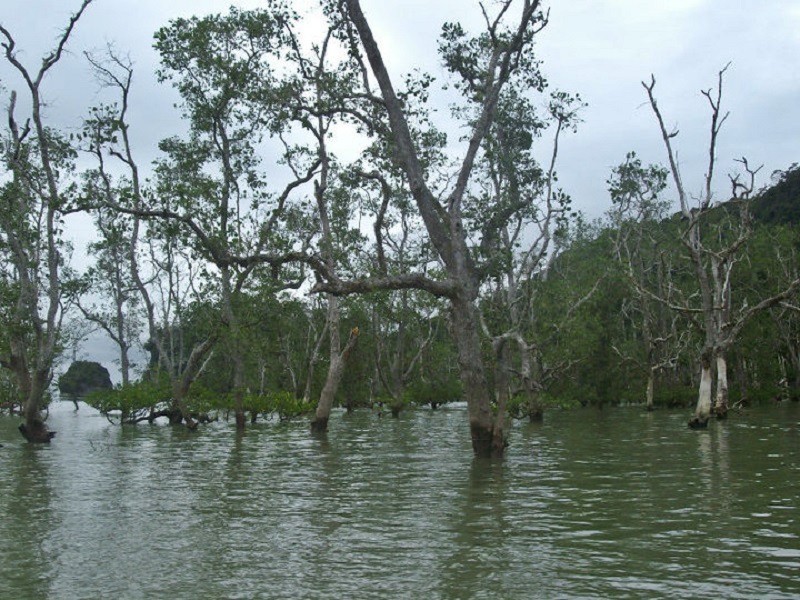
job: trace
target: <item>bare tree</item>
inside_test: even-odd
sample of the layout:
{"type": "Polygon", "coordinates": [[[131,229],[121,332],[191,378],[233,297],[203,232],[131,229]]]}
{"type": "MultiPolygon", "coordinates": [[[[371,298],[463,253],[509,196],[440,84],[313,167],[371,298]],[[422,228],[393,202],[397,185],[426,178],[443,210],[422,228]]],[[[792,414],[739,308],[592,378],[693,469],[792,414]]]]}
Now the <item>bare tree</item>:
{"type": "Polygon", "coordinates": [[[702,92],[711,110],[710,137],[708,147],[708,163],[702,191],[693,206],[684,185],[673,143],[679,131],[668,131],[654,94],[656,82],[654,75],[649,83],[642,82],[658,124],[666,151],[671,175],[678,194],[682,219],[681,241],[692,263],[700,300],[699,307],[688,301],[672,307],[694,317],[703,335],[703,344],[700,354],[700,380],[698,398],[695,413],[689,424],[692,428],[706,427],[712,411],[721,419],[728,413],[728,386],[726,354],[735,343],[743,327],[757,313],[783,301],[800,285],[800,280],[796,279],[782,292],[764,299],[751,307],[745,302],[737,306],[733,301],[732,276],[733,270],[742,257],[745,245],[751,233],[751,221],[749,213],[749,200],[754,188],[755,177],[760,168],[752,168],[744,157],[740,160],[745,172],[745,182],[740,175],[731,176],[732,196],[730,201],[718,207],[714,202],[713,185],[718,135],[729,113],[721,111],[723,80],[727,66],[718,72],[716,87],[702,92]],[[712,366],[716,364],[717,388],[712,407],[712,366]],[[723,217],[719,223],[713,223],[710,217],[714,213],[723,217]]]}

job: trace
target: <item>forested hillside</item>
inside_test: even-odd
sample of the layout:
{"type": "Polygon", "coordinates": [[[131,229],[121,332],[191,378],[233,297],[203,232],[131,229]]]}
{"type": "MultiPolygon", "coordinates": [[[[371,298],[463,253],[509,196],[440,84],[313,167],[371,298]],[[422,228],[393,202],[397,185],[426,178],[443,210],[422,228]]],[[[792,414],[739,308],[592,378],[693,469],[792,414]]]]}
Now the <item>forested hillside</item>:
{"type": "Polygon", "coordinates": [[[800,222],[800,168],[796,163],[787,169],[773,174],[773,185],[761,193],[753,200],[752,212],[756,221],[767,224],[786,224],[795,225],[800,222]]]}

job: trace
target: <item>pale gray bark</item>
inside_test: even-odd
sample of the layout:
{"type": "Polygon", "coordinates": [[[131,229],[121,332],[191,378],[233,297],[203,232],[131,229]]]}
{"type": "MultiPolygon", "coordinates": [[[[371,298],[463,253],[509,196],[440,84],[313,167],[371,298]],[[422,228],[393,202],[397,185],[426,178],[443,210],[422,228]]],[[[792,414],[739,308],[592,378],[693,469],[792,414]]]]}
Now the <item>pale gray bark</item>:
{"type": "Polygon", "coordinates": [[[719,352],[716,357],[716,370],[717,380],[716,393],[714,405],[714,412],[718,414],[723,414],[728,411],[729,401],[728,379],[727,372],[727,362],[724,353],[719,352]]]}
{"type": "MultiPolygon", "coordinates": [[[[677,188],[682,215],[687,223],[684,230],[682,241],[687,250],[692,263],[701,301],[699,310],[686,305],[673,307],[698,316],[704,339],[701,354],[701,377],[695,414],[690,424],[705,424],[711,412],[711,366],[714,361],[723,367],[722,381],[724,388],[718,396],[720,400],[717,416],[724,417],[727,413],[727,373],[724,356],[752,316],[786,299],[800,284],[800,278],[794,279],[784,291],[763,300],[751,308],[744,305],[735,312],[732,302],[731,274],[739,258],[739,252],[750,235],[749,219],[745,213],[739,221],[736,239],[719,248],[701,237],[701,224],[713,205],[712,181],[716,162],[717,136],[728,115],[721,112],[723,80],[727,66],[718,73],[716,89],[702,92],[711,109],[711,125],[708,149],[708,162],[703,193],[698,199],[696,209],[690,206],[672,144],[677,132],[668,133],[654,94],[655,80],[653,76],[649,84],[642,82],[659,125],[674,182],[677,188]]],[[[734,199],[743,212],[747,212],[747,202],[754,188],[755,175],[761,167],[752,170],[745,158],[740,161],[749,176],[749,184],[741,184],[737,177],[732,177],[734,199]]]]}

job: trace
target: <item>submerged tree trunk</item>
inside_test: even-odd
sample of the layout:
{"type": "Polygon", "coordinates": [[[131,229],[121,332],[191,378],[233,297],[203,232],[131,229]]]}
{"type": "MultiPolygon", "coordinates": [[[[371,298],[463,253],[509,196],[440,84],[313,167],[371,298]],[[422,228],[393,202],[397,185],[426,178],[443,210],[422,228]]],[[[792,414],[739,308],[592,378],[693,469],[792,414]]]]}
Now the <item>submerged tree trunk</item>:
{"type": "Polygon", "coordinates": [[[327,377],[325,383],[321,392],[319,402],[314,417],[311,422],[311,432],[320,433],[327,431],[328,422],[335,397],[344,372],[349,352],[355,344],[357,337],[357,333],[351,333],[351,339],[345,348],[345,351],[333,358],[329,367],[327,377]]]}
{"type": "Polygon", "coordinates": [[[690,428],[706,428],[710,417],[712,405],[712,383],[711,358],[708,352],[704,352],[701,358],[701,375],[698,399],[695,414],[689,422],[690,428]]]}
{"type": "Polygon", "coordinates": [[[456,297],[451,302],[453,321],[453,335],[455,339],[459,356],[460,376],[468,409],[472,444],[475,455],[482,457],[502,457],[506,445],[502,419],[496,424],[492,408],[488,385],[484,369],[476,312],[472,302],[456,297]]]}
{"type": "Polygon", "coordinates": [[[528,391],[527,411],[529,423],[541,423],[544,419],[544,414],[543,416],[544,408],[539,393],[534,390],[528,391]]]}
{"type": "Polygon", "coordinates": [[[49,443],[56,433],[49,430],[41,417],[40,411],[49,378],[49,371],[35,371],[33,375],[29,380],[31,384],[27,386],[22,413],[25,419],[24,423],[20,424],[19,431],[26,440],[31,443],[49,443]]]}
{"type": "MultiPolygon", "coordinates": [[[[245,387],[245,368],[240,337],[240,331],[237,316],[233,310],[232,301],[229,295],[226,301],[226,313],[232,345],[231,352],[231,359],[233,363],[233,396],[234,402],[236,427],[237,431],[243,431],[246,426],[246,419],[244,403],[245,387]]],[[[256,415],[252,414],[252,422],[255,422],[256,415]]]]}
{"type": "MultiPolygon", "coordinates": [[[[473,105],[478,111],[461,164],[445,203],[426,183],[427,173],[406,115],[406,108],[396,92],[380,50],[358,0],[346,0],[346,17],[357,34],[380,91],[392,135],[391,144],[395,164],[403,169],[407,184],[427,233],[425,238],[441,260],[447,275],[447,280],[432,280],[424,273],[408,273],[371,278],[357,282],[330,281],[316,290],[352,293],[381,289],[420,289],[449,299],[452,316],[452,332],[458,351],[461,381],[467,405],[473,449],[476,456],[502,456],[506,443],[504,432],[504,406],[500,406],[495,420],[482,352],[479,321],[475,303],[485,273],[475,263],[463,211],[463,205],[479,152],[495,120],[501,93],[522,62],[520,58],[533,37],[546,23],[539,0],[524,1],[517,28],[498,36],[498,28],[511,3],[504,1],[493,26],[487,18],[486,46],[488,66],[478,68],[481,92],[473,105]]],[[[365,75],[365,87],[369,88],[369,83],[365,75]]]]}
{"type": "MultiPolygon", "coordinates": [[[[246,426],[246,418],[244,406],[244,369],[242,359],[237,350],[234,354],[234,373],[233,390],[235,413],[236,428],[240,431],[244,430],[246,426]]],[[[255,424],[257,416],[255,412],[251,417],[251,422],[255,424]]]]}
{"type": "MultiPolygon", "coordinates": [[[[227,325],[230,344],[230,358],[233,364],[232,395],[236,428],[237,432],[243,432],[246,427],[247,419],[244,405],[245,389],[245,364],[240,337],[240,330],[237,316],[233,308],[233,301],[227,272],[223,270],[223,323],[227,325]]],[[[253,425],[257,419],[257,413],[252,411],[250,421],[253,425]]],[[[203,368],[199,368],[198,375],[203,368]]]]}
{"type": "Polygon", "coordinates": [[[216,341],[216,333],[194,347],[181,374],[177,376],[171,373],[172,385],[172,399],[170,420],[171,424],[179,424],[183,421],[188,429],[194,431],[200,423],[191,416],[185,401],[192,384],[205,368],[210,358],[211,350],[216,341]]]}
{"type": "Polygon", "coordinates": [[[510,365],[509,350],[507,340],[501,338],[494,343],[495,361],[496,412],[493,430],[492,449],[500,448],[501,453],[506,444],[504,426],[507,407],[510,396],[510,365]]]}

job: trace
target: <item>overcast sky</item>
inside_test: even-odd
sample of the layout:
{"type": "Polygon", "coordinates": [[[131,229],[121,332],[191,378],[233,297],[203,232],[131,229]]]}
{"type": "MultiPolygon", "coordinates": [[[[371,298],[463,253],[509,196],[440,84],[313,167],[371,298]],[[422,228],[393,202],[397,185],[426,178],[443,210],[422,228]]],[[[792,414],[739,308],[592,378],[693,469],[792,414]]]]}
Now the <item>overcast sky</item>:
{"type": "MultiPolygon", "coordinates": [[[[731,62],[725,81],[723,108],[732,112],[720,136],[716,184],[721,200],[729,189],[726,173],[735,168],[734,159],[745,155],[753,164],[764,164],[760,183],[767,183],[770,173],[800,160],[800,3],[796,0],[763,0],[756,2],[721,0],[552,0],[549,26],[538,37],[537,45],[546,76],[554,88],[579,93],[588,104],[580,130],[563,141],[559,169],[561,185],[573,196],[576,206],[592,217],[600,216],[609,206],[605,181],[612,167],[621,162],[628,150],[636,150],[645,161],[665,161],[660,136],[640,82],[654,74],[657,79],[656,93],[668,126],[677,126],[681,132],[676,141],[686,187],[699,192],[706,167],[709,109],[699,90],[714,87],[718,70],[731,62]]],[[[77,127],[86,108],[98,101],[98,92],[81,53],[113,42],[119,51],[130,53],[136,70],[130,119],[140,163],[148,162],[155,156],[158,139],[180,131],[173,90],[154,81],[158,59],[152,47],[152,33],[175,17],[226,11],[230,5],[254,9],[263,3],[256,0],[230,2],[210,0],[95,0],[78,24],[69,45],[70,53],[56,68],[44,87],[48,118],[53,126],[77,127]]],[[[418,66],[442,79],[443,71],[436,56],[436,39],[443,21],[460,20],[468,25],[480,26],[478,2],[465,0],[361,0],[391,71],[397,76],[418,66]]],[[[19,56],[33,71],[79,4],[78,0],[0,0],[0,20],[16,38],[19,56]]],[[[0,64],[4,108],[10,89],[25,90],[4,60],[0,64]]],[[[297,0],[294,5],[301,11],[314,0],[297,0]]],[[[77,240],[84,240],[86,231],[75,231],[77,240]]],[[[87,221],[73,226],[86,229],[87,221]]]]}
{"type": "MultiPolygon", "coordinates": [[[[732,113],[721,135],[718,169],[720,191],[727,190],[725,173],[734,167],[733,159],[745,155],[754,163],[764,164],[764,182],[773,169],[783,168],[800,159],[800,3],[795,0],[766,0],[757,3],[722,0],[671,0],[667,2],[636,0],[567,0],[551,3],[551,23],[540,35],[537,43],[551,87],[580,93],[588,104],[580,131],[564,141],[559,169],[563,186],[572,194],[578,207],[596,217],[609,206],[604,183],[611,167],[622,161],[627,150],[636,149],[647,161],[663,161],[659,135],[640,82],[655,73],[659,101],[668,123],[681,129],[677,144],[688,187],[699,190],[704,172],[709,110],[700,90],[714,86],[717,71],[731,62],[725,84],[724,107],[732,113]]],[[[230,2],[209,0],[95,0],[78,24],[69,47],[72,52],[56,69],[44,88],[49,116],[58,125],[77,126],[86,107],[97,101],[97,88],[80,53],[113,42],[120,51],[129,52],[136,65],[131,118],[140,161],[146,162],[155,155],[157,139],[179,130],[174,91],[156,83],[153,73],[159,61],[152,47],[152,32],[175,17],[226,11],[230,2]]],[[[398,74],[420,67],[443,79],[443,72],[436,55],[436,40],[442,21],[460,19],[467,24],[480,25],[478,3],[470,0],[361,0],[391,69],[398,74]]],[[[2,0],[0,19],[16,37],[20,57],[33,68],[61,30],[78,0],[2,0]]],[[[0,80],[8,90],[22,86],[5,62],[0,63],[0,80]]],[[[233,2],[243,8],[259,7],[259,0],[233,2]]],[[[300,10],[314,0],[299,0],[295,4],[300,10]]]]}

